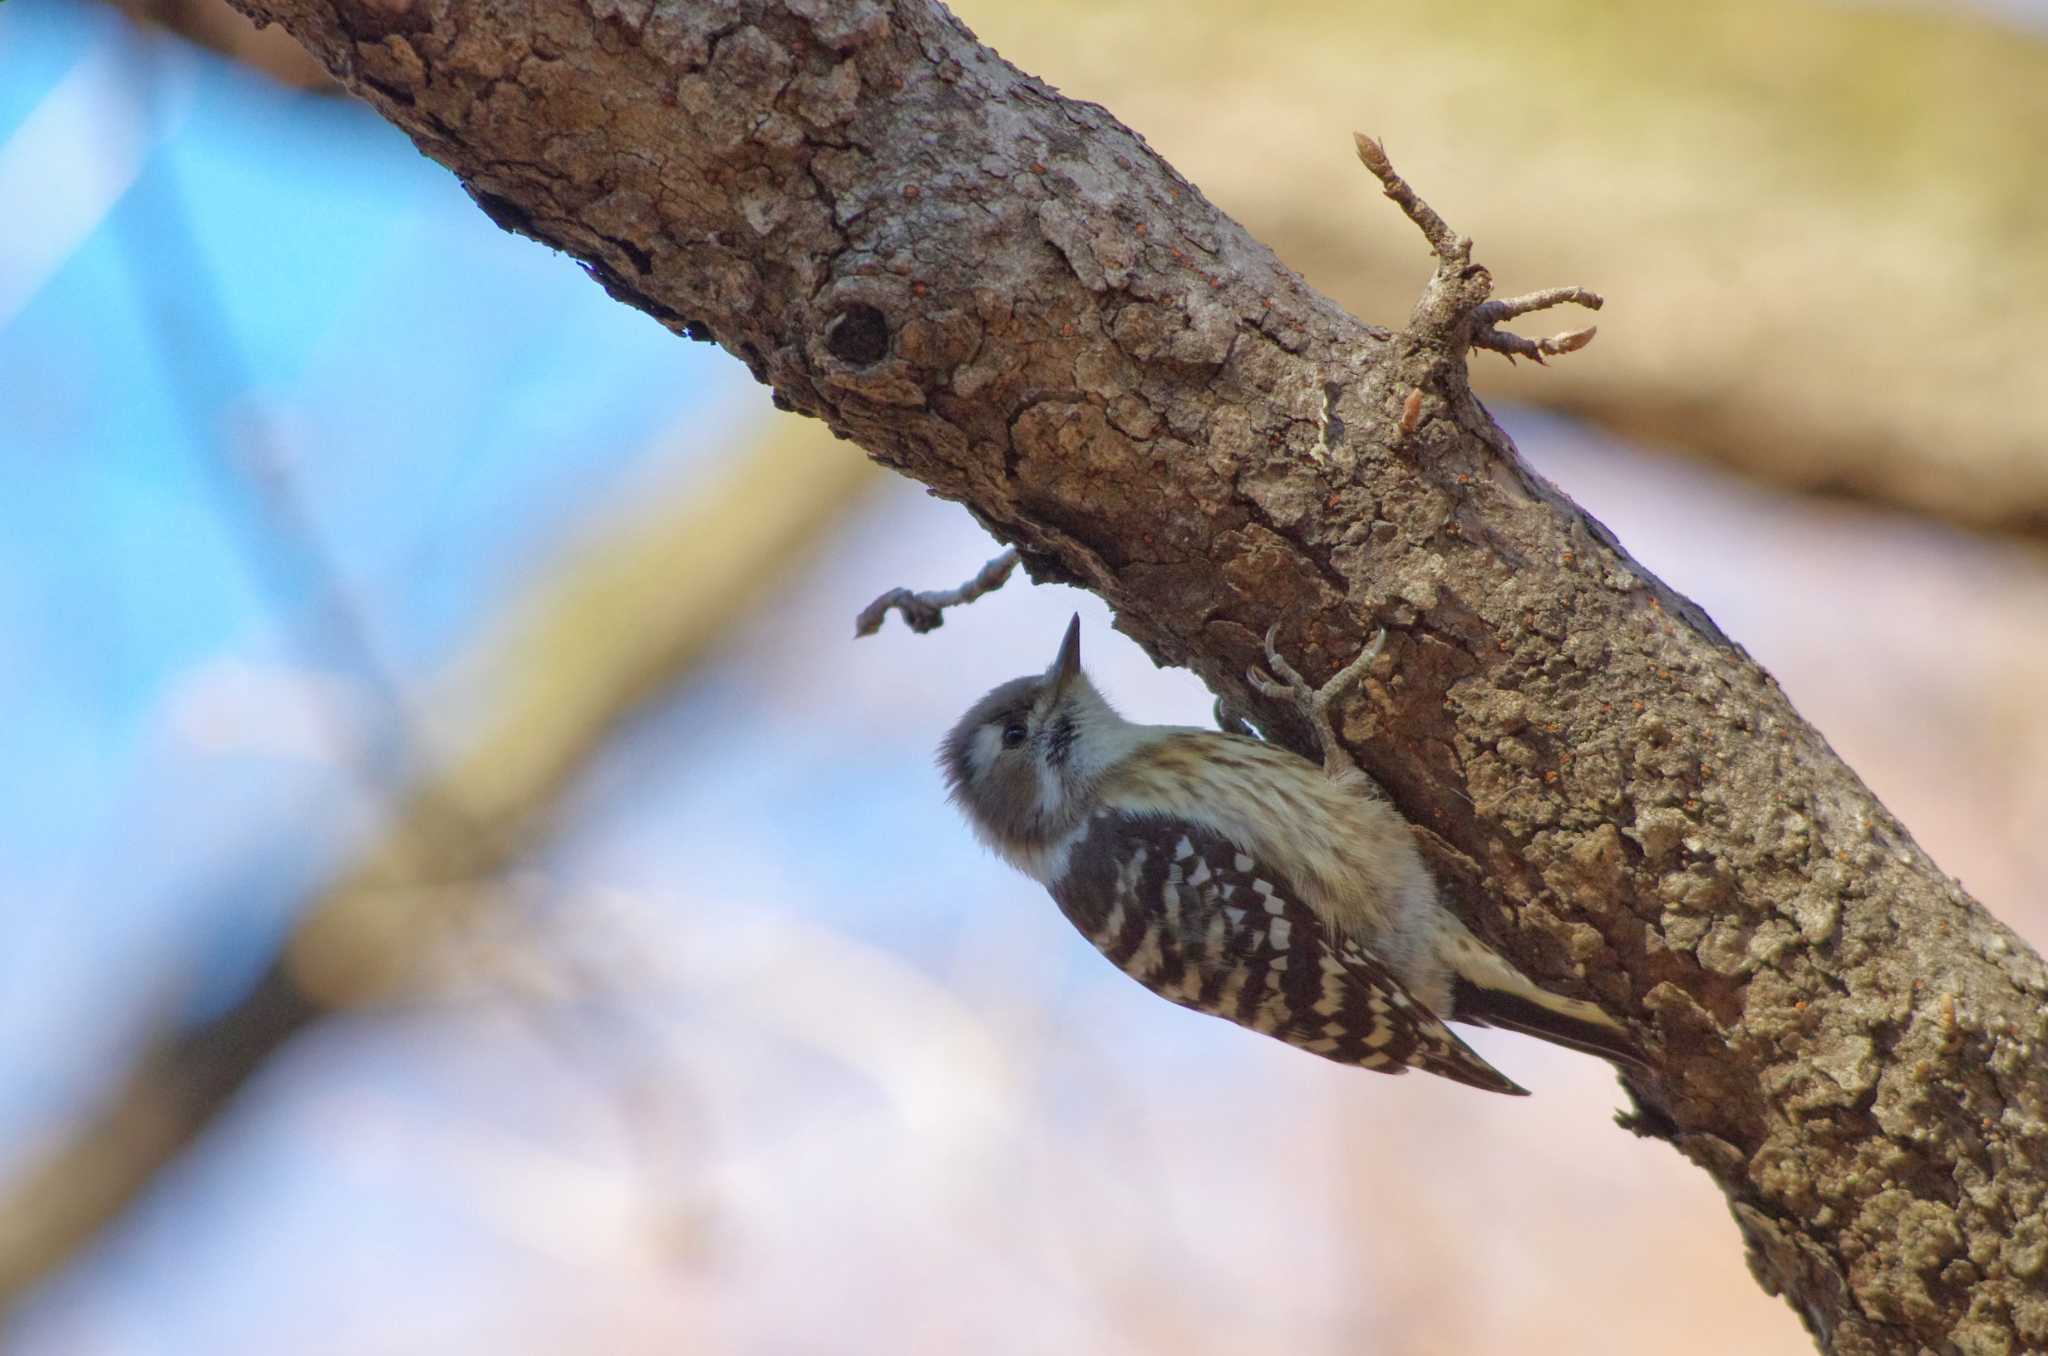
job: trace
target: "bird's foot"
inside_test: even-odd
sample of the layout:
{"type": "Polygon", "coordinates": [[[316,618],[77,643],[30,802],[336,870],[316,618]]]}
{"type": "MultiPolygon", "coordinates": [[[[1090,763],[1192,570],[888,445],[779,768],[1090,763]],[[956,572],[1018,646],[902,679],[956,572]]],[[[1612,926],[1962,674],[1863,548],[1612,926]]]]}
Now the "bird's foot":
{"type": "Polygon", "coordinates": [[[1265,637],[1264,648],[1270,673],[1254,667],[1247,671],[1247,680],[1258,691],[1269,698],[1291,702],[1310,725],[1318,741],[1326,771],[1335,777],[1356,767],[1336,735],[1330,715],[1331,707],[1347,695],[1382,651],[1387,636],[1381,627],[1353,660],[1320,687],[1311,687],[1276,648],[1278,623],[1273,624],[1265,637]]]}

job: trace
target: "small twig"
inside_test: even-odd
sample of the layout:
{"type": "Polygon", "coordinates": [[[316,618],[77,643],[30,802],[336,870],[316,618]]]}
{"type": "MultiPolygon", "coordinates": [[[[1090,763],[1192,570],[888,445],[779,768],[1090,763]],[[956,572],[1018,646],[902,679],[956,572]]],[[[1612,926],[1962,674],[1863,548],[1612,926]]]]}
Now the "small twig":
{"type": "Polygon", "coordinates": [[[1018,551],[1012,547],[986,563],[972,579],[954,589],[920,592],[899,587],[884,593],[861,611],[856,620],[856,637],[871,635],[879,630],[888,612],[893,608],[901,611],[905,622],[914,633],[928,633],[943,624],[943,613],[946,608],[969,603],[1002,586],[1018,563],[1018,551]]]}
{"type": "MultiPolygon", "coordinates": [[[[1394,169],[1381,142],[1356,131],[1353,136],[1360,161],[1383,185],[1385,196],[1396,203],[1421,231],[1441,262],[1416,315],[1416,328],[1448,337],[1463,331],[1468,347],[1499,352],[1511,360],[1524,356],[1544,366],[1546,358],[1576,351],[1591,342],[1598,330],[1593,326],[1533,340],[1497,328],[1498,323],[1532,312],[1572,303],[1598,311],[1605,302],[1601,296],[1581,287],[1559,287],[1510,298],[1485,300],[1490,282],[1483,267],[1471,263],[1472,240],[1457,234],[1394,169]]],[[[1403,432],[1412,431],[1408,410],[1404,412],[1403,432]]]]}
{"type": "Polygon", "coordinates": [[[1597,333],[1597,327],[1591,326],[1538,340],[1532,340],[1497,329],[1497,322],[1561,305],[1574,304],[1598,311],[1604,304],[1604,297],[1581,287],[1558,287],[1516,297],[1489,300],[1473,311],[1475,326],[1471,346],[1501,353],[1512,361],[1516,356],[1528,357],[1543,366],[1546,357],[1572,352],[1585,347],[1597,333]]]}
{"type": "Polygon", "coordinates": [[[1581,287],[1569,286],[1549,289],[1516,297],[1490,300],[1474,310],[1474,319],[1482,325],[1491,325],[1499,321],[1566,304],[1577,304],[1592,310],[1600,310],[1604,305],[1604,297],[1581,287]]]}
{"type": "Polygon", "coordinates": [[[1394,169],[1381,142],[1356,131],[1353,136],[1360,161],[1383,183],[1386,197],[1395,202],[1422,232],[1437,255],[1448,261],[1455,258],[1460,262],[1469,255],[1471,241],[1456,234],[1436,211],[1423,201],[1394,169]]]}
{"type": "Polygon", "coordinates": [[[1480,326],[1472,335],[1471,346],[1476,349],[1485,349],[1501,353],[1511,361],[1518,356],[1527,357],[1544,366],[1546,355],[1554,356],[1577,351],[1590,343],[1597,333],[1597,327],[1588,327],[1537,340],[1498,330],[1491,326],[1480,326]]]}

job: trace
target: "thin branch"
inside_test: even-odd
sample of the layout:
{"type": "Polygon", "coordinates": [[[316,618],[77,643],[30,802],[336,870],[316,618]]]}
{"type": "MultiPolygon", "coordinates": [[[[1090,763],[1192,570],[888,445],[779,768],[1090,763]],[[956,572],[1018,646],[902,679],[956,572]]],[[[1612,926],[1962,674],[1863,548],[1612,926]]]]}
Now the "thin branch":
{"type": "Polygon", "coordinates": [[[1596,336],[1597,328],[1592,326],[1537,340],[1533,340],[1497,329],[1497,322],[1565,304],[1576,304],[1595,311],[1603,308],[1604,297],[1582,287],[1568,286],[1549,289],[1516,297],[1490,300],[1474,310],[1473,347],[1501,353],[1512,361],[1517,356],[1529,357],[1541,366],[1547,356],[1557,356],[1584,348],[1596,336]]]}
{"type": "Polygon", "coordinates": [[[1421,198],[1393,167],[1382,142],[1363,133],[1354,132],[1354,143],[1360,161],[1383,185],[1385,196],[1397,204],[1421,231],[1437,256],[1448,263],[1463,264],[1469,257],[1471,241],[1455,233],[1442,217],[1421,198]]]}
{"type": "MultiPolygon", "coordinates": [[[[220,518],[283,629],[315,662],[332,663],[353,679],[376,713],[365,748],[344,748],[341,766],[382,809],[411,784],[430,785],[431,751],[403,683],[379,651],[370,617],[351,591],[339,562],[323,543],[315,515],[292,474],[287,440],[254,379],[247,348],[225,303],[221,285],[200,245],[175,156],[158,156],[134,196],[149,195],[143,210],[114,214],[114,238],[173,404],[220,518]]],[[[125,85],[137,118],[161,125],[165,54],[175,39],[132,23],[116,39],[129,78],[125,85]]],[[[468,832],[452,806],[420,805],[419,813],[440,817],[448,832],[468,832]]]]}
{"type": "Polygon", "coordinates": [[[1498,352],[1512,360],[1518,356],[1529,358],[1541,365],[1545,363],[1546,356],[1556,356],[1577,351],[1591,342],[1597,333],[1597,327],[1590,326],[1583,329],[1534,340],[1486,326],[1475,328],[1471,341],[1472,348],[1498,352]]]}
{"type": "Polygon", "coordinates": [[[1548,289],[1511,298],[1501,298],[1488,301],[1475,310],[1475,319],[1484,324],[1491,324],[1504,319],[1511,319],[1521,315],[1566,304],[1577,304],[1593,310],[1600,310],[1604,304],[1603,296],[1581,287],[1568,286],[1548,289]]]}
{"type": "MultiPolygon", "coordinates": [[[[1415,329],[1451,337],[1463,332],[1462,347],[1498,352],[1509,358],[1526,357],[1543,366],[1547,358],[1581,350],[1596,337],[1596,326],[1534,340],[1498,329],[1497,322],[1564,304],[1577,304],[1597,311],[1605,302],[1600,295],[1579,286],[1556,287],[1515,297],[1489,300],[1490,278],[1485,269],[1471,263],[1472,239],[1457,234],[1394,168],[1381,141],[1354,131],[1354,142],[1360,162],[1381,181],[1385,192],[1419,228],[1441,261],[1417,310],[1415,329]]],[[[1403,433],[1412,429],[1404,413],[1403,433]]]]}
{"type": "Polygon", "coordinates": [[[879,630],[891,608],[900,610],[907,627],[922,635],[943,625],[943,613],[947,608],[970,603],[1005,584],[1020,559],[1014,547],[991,559],[967,582],[953,589],[918,592],[898,587],[881,595],[863,609],[856,618],[856,638],[871,635],[879,630]]]}

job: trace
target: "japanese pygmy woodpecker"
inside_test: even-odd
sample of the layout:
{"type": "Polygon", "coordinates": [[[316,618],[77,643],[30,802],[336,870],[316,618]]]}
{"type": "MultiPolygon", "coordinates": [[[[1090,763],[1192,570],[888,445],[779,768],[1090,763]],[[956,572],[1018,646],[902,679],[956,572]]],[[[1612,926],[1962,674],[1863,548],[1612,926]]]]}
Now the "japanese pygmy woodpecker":
{"type": "Polygon", "coordinates": [[[1445,1020],[1512,1029],[1641,1068],[1645,1059],[1625,1028],[1592,1004],[1544,992],[1475,936],[1441,901],[1407,823],[1342,751],[1328,725],[1327,707],[1375,658],[1385,633],[1330,683],[1312,693],[1267,640],[1267,661],[1285,684],[1253,671],[1255,687],[1297,701],[1323,741],[1325,767],[1249,735],[1129,722],[1113,711],[1080,667],[1078,615],[1048,671],[1003,683],[972,706],[947,737],[938,756],[953,796],[985,843],[1017,868],[1047,886],[1064,915],[1113,963],[1160,996],[1346,1064],[1397,1074],[1412,1066],[1486,1091],[1524,1093],[1447,1029],[1445,1020]]]}

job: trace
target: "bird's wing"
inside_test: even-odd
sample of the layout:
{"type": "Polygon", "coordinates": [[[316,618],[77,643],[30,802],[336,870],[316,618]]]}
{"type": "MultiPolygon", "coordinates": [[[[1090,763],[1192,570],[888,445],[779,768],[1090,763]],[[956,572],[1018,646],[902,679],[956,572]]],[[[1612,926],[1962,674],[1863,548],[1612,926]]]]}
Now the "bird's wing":
{"type": "Polygon", "coordinates": [[[1436,1015],[1411,995],[1387,966],[1354,941],[1332,934],[1286,879],[1207,827],[1169,816],[1103,810],[1084,829],[1052,894],[1070,921],[1118,967],[1170,1001],[1243,1025],[1337,1062],[1393,1074],[1415,1067],[1479,1089],[1510,1094],[1526,1093],[1459,1040],[1436,1015]]]}

